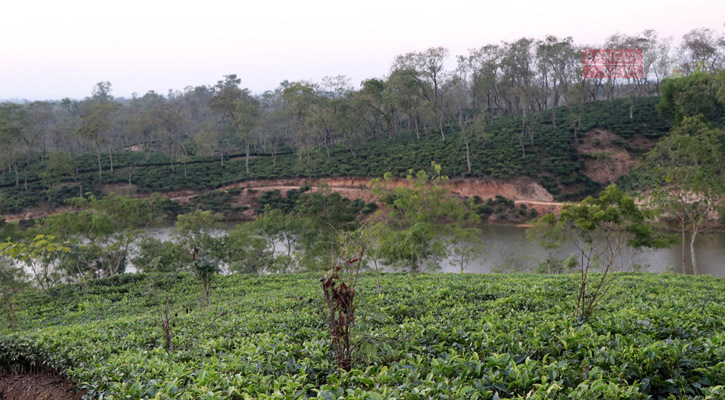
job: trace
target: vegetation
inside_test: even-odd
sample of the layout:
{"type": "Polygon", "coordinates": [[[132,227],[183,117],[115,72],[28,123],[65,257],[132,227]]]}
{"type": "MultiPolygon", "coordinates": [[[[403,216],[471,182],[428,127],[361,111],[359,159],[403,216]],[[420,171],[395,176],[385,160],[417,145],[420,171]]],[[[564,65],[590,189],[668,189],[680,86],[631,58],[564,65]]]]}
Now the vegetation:
{"type": "Polygon", "coordinates": [[[583,324],[572,318],[578,292],[577,275],[421,275],[385,274],[380,277],[380,290],[375,290],[375,276],[363,273],[357,285],[358,312],[352,341],[360,350],[349,372],[337,369],[329,353],[330,336],[320,294],[319,274],[220,276],[213,284],[211,308],[202,307],[197,282],[191,275],[152,275],[134,274],[93,281],[85,294],[72,285],[25,293],[17,299],[17,314],[24,330],[14,335],[4,323],[0,340],[0,364],[20,367],[41,366],[61,369],[94,396],[109,398],[205,399],[282,398],[434,398],[444,396],[455,398],[568,398],[591,399],[620,398],[639,399],[668,397],[714,399],[723,396],[725,338],[722,329],[725,283],[722,279],[674,275],[617,274],[601,312],[583,324]],[[170,283],[168,292],[172,313],[174,351],[167,350],[157,311],[164,299],[149,295],[150,285],[170,283]],[[217,320],[222,310],[229,313],[217,320]]]}
{"type": "Polygon", "coordinates": [[[577,300],[577,313],[580,318],[585,319],[590,316],[612,283],[608,278],[610,273],[616,270],[619,262],[618,258],[626,247],[638,248],[647,247],[652,248],[665,247],[670,243],[667,239],[656,234],[651,223],[654,214],[650,211],[644,211],[639,209],[632,198],[613,185],[608,187],[596,198],[589,197],[578,204],[566,204],[558,216],[547,215],[533,227],[531,233],[535,235],[546,226],[550,227],[552,237],[542,241],[545,247],[552,247],[561,244],[561,238],[566,237],[574,243],[579,252],[579,294],[577,300]],[[601,271],[600,275],[593,279],[589,276],[594,269],[601,271]]]}
{"type": "Polygon", "coordinates": [[[642,178],[650,181],[653,189],[647,195],[652,206],[659,208],[666,217],[677,220],[681,233],[683,252],[682,268],[685,272],[684,250],[686,229],[692,233],[690,245],[692,271],[696,274],[698,270],[696,261],[695,242],[698,234],[713,211],[723,211],[725,190],[725,180],[723,175],[725,171],[725,131],[709,129],[699,117],[684,117],[683,122],[670,135],[659,142],[652,151],[648,153],[646,161],[642,166],[642,178]]]}
{"type": "MultiPolygon", "coordinates": [[[[572,145],[574,134],[569,126],[564,124],[570,118],[581,118],[580,128],[583,133],[596,128],[611,130],[626,139],[638,134],[657,139],[669,130],[669,124],[658,117],[655,108],[657,98],[641,99],[635,107],[634,120],[628,118],[628,104],[624,101],[589,103],[583,107],[582,116],[573,116],[565,107],[557,110],[559,125],[553,126],[544,112],[536,118],[539,132],[526,158],[519,157],[520,147],[516,134],[520,122],[513,117],[504,117],[490,121],[486,137],[478,136],[468,139],[472,171],[468,173],[465,161],[465,145],[461,141],[462,135],[455,126],[446,126],[447,141],[434,137],[417,139],[409,134],[401,134],[393,140],[373,139],[355,145],[355,156],[343,145],[331,145],[329,161],[324,152],[310,151],[311,158],[305,170],[299,169],[299,155],[287,153],[274,158],[267,154],[251,153],[259,157],[249,159],[249,174],[243,173],[245,160],[226,155],[223,167],[216,158],[201,156],[190,157],[182,168],[171,168],[169,156],[151,152],[147,163],[142,153],[116,152],[112,154],[114,170],[110,171],[110,155],[102,155],[103,183],[122,186],[132,184],[131,190],[144,193],[190,189],[206,190],[251,179],[270,179],[287,177],[380,176],[387,172],[404,177],[409,168],[426,169],[432,161],[439,163],[450,176],[482,176],[504,180],[523,175],[535,178],[558,199],[575,199],[598,190],[600,186],[581,173],[583,159],[572,145]]],[[[28,190],[22,185],[16,187],[13,176],[8,173],[0,183],[1,188],[0,208],[4,213],[18,212],[26,208],[43,204],[53,207],[62,204],[65,199],[78,196],[80,190],[93,190],[97,182],[96,160],[87,153],[72,156],[77,167],[71,175],[59,175],[55,171],[53,180],[43,179],[46,170],[41,157],[34,156],[24,174],[28,182],[28,190]]],[[[216,192],[215,197],[196,199],[204,206],[217,212],[234,213],[233,209],[225,210],[221,192],[216,192]]]]}
{"type": "Polygon", "coordinates": [[[457,242],[467,246],[477,238],[475,225],[480,222],[480,218],[471,208],[472,202],[465,203],[458,199],[449,195],[449,191],[445,186],[448,177],[441,176],[441,166],[433,163],[433,170],[430,177],[424,170],[420,170],[414,178],[412,173],[406,177],[411,187],[401,186],[387,187],[391,179],[389,174],[382,180],[372,181],[373,193],[379,196],[387,207],[377,213],[377,217],[383,220],[392,227],[387,238],[378,238],[383,249],[383,257],[391,265],[407,268],[413,272],[419,272],[436,269],[440,259],[448,254],[448,243],[457,242]]]}
{"type": "Polygon", "coordinates": [[[606,44],[611,48],[646,48],[644,78],[582,80],[577,48],[570,38],[526,39],[482,47],[457,58],[457,69],[445,71],[448,49],[437,47],[398,56],[388,77],[364,80],[356,91],[345,77],[327,77],[321,83],[284,81],[277,90],[254,96],[232,74],[212,86],[201,86],[163,96],[152,92],[131,99],[113,98],[110,82],[100,82],[84,101],[0,103],[0,213],[20,212],[30,207],[68,206],[35,222],[0,224],[0,332],[0,368],[18,372],[46,369],[65,373],[94,399],[390,398],[719,399],[725,397],[725,335],[721,334],[725,284],[722,279],[617,273],[635,266],[620,255],[627,248],[659,248],[671,242],[654,228],[658,222],[679,224],[684,250],[686,229],[691,232],[691,265],[696,275],[695,239],[725,209],[725,78],[715,32],[697,29],[684,36],[677,62],[684,76],[667,77],[673,62],[668,43],[649,30],[637,36],[613,35],[606,44]],[[534,270],[558,275],[464,276],[468,264],[485,251],[480,229],[486,221],[526,221],[536,218],[527,234],[550,253],[534,270]],[[457,177],[534,178],[558,200],[584,200],[563,204],[559,213],[542,215],[503,196],[467,198],[453,192],[443,171],[457,177]],[[241,182],[257,179],[382,175],[369,184],[374,202],[347,199],[324,184],[259,194],[241,182]],[[628,162],[615,185],[615,160],[605,151],[587,151],[593,129],[614,131],[613,145],[641,158],[630,176],[628,162]],[[611,186],[604,187],[584,174],[593,161],[607,164],[611,186]],[[182,206],[155,192],[205,189],[182,206]],[[175,222],[167,240],[152,239],[146,231],[160,222],[175,222]],[[554,260],[551,250],[571,240],[579,252],[565,260],[554,260]],[[445,257],[455,263],[461,275],[429,275],[445,257]],[[258,218],[223,232],[221,222],[253,214],[258,218]],[[383,265],[406,270],[412,274],[379,274],[383,265]],[[130,258],[141,273],[125,274],[130,258]]]}

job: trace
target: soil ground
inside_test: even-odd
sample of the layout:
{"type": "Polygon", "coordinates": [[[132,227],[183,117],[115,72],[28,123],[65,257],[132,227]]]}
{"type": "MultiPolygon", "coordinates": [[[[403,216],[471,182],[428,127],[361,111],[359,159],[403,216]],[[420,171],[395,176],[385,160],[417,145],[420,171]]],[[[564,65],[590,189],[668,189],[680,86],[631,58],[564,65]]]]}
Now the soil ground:
{"type": "Polygon", "coordinates": [[[12,375],[4,372],[0,372],[0,400],[82,400],[82,393],[76,392],[75,386],[59,375],[51,372],[46,372],[12,375]]]}

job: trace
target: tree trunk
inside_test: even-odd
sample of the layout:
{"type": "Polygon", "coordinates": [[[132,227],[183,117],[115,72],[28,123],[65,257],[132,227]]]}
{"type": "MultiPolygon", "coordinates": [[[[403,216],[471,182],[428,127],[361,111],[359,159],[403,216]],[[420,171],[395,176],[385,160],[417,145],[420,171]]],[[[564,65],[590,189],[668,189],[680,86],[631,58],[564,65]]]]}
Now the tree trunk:
{"type": "Polygon", "coordinates": [[[17,331],[17,318],[14,309],[13,299],[9,298],[7,302],[9,312],[8,317],[9,324],[12,331],[17,331]]]}
{"type": "Polygon", "coordinates": [[[114,171],[114,166],[112,150],[111,146],[109,144],[108,151],[110,163],[110,172],[113,173],[114,171]]]}
{"type": "Polygon", "coordinates": [[[16,163],[13,167],[15,174],[15,187],[17,188],[19,185],[19,173],[18,168],[16,163]]]}
{"type": "Polygon", "coordinates": [[[468,137],[465,137],[466,156],[467,168],[469,174],[470,174],[472,170],[471,167],[470,155],[469,142],[468,137]]]}
{"type": "Polygon", "coordinates": [[[685,231],[685,221],[683,216],[681,219],[681,228],[682,250],[682,274],[686,274],[686,256],[685,254],[686,250],[685,240],[686,242],[685,231]]]}
{"type": "Polygon", "coordinates": [[[525,147],[523,139],[523,131],[522,134],[518,136],[519,141],[522,151],[522,158],[525,158],[526,153],[525,152],[525,147]]]}
{"type": "Polygon", "coordinates": [[[98,167],[99,185],[103,184],[102,183],[102,172],[101,155],[100,150],[97,145],[96,147],[97,159],[98,167]]]}
{"type": "Polygon", "coordinates": [[[698,227],[697,224],[693,224],[693,229],[692,236],[690,242],[691,260],[692,264],[693,272],[694,275],[698,275],[697,262],[696,264],[695,242],[698,231],[698,227]]]}
{"type": "Polygon", "coordinates": [[[245,157],[245,163],[246,173],[248,176],[250,172],[249,170],[249,166],[250,150],[250,146],[248,142],[246,143],[245,144],[245,148],[246,152],[245,157]]]}

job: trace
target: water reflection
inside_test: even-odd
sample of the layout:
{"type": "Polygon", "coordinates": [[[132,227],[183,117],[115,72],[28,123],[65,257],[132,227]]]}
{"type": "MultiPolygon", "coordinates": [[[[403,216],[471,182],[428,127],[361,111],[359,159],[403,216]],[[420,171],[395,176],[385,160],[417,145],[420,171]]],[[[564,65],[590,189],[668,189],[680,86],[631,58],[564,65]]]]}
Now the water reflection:
{"type": "MultiPolygon", "coordinates": [[[[527,240],[525,229],[512,226],[498,226],[490,225],[483,228],[483,236],[486,252],[470,262],[466,267],[465,272],[478,273],[485,273],[507,271],[532,271],[538,263],[546,259],[548,253],[534,242],[527,240]]],[[[624,251],[620,260],[623,265],[641,265],[641,271],[664,273],[669,272],[682,273],[682,248],[679,242],[670,248],[654,250],[637,250],[629,248],[624,251]]],[[[696,250],[699,273],[725,277],[725,233],[699,234],[696,243],[696,250]]],[[[564,259],[578,251],[572,244],[566,244],[551,252],[555,258],[564,259]]],[[[151,236],[163,240],[169,240],[172,228],[155,228],[148,231],[151,236]]],[[[450,259],[445,259],[441,264],[440,272],[457,273],[461,268],[450,259]]],[[[688,236],[685,256],[687,268],[686,273],[691,274],[689,243],[688,236]]],[[[228,225],[215,233],[222,235],[224,231],[233,229],[233,225],[228,225]]],[[[286,252],[284,242],[277,246],[277,251],[286,252]]],[[[133,266],[129,266],[128,272],[136,271],[133,266]]]]}
{"type": "MultiPolygon", "coordinates": [[[[486,226],[483,230],[484,239],[486,243],[487,252],[470,263],[466,271],[476,273],[485,273],[506,270],[516,270],[527,271],[531,270],[541,261],[547,258],[547,252],[535,243],[527,240],[525,230],[514,226],[486,226]]],[[[669,248],[653,250],[648,249],[638,250],[628,248],[623,251],[621,263],[625,265],[638,265],[642,267],[641,271],[657,272],[661,273],[668,272],[682,273],[682,249],[681,244],[676,244],[669,248]]],[[[696,243],[696,251],[699,273],[725,277],[725,233],[699,234],[696,243]]],[[[551,252],[554,257],[560,259],[566,259],[569,255],[578,253],[576,247],[570,243],[566,243],[560,248],[551,252]]],[[[446,260],[442,266],[442,272],[458,272],[459,268],[446,260]]],[[[686,255],[687,273],[691,275],[689,241],[687,237],[686,255]]]]}

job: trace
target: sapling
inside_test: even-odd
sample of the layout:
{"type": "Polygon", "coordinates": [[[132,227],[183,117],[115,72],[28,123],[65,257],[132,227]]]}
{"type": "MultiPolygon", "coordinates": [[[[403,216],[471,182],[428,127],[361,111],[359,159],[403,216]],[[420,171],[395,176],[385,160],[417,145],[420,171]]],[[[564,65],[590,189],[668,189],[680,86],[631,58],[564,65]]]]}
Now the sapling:
{"type": "Polygon", "coordinates": [[[204,293],[206,306],[209,307],[210,301],[210,286],[211,280],[215,274],[219,273],[220,269],[217,261],[213,259],[209,256],[204,254],[195,258],[192,264],[193,271],[202,284],[204,293]]]}
{"type": "Polygon", "coordinates": [[[621,253],[628,246],[635,248],[647,247],[652,248],[664,247],[669,244],[669,240],[655,232],[649,222],[655,217],[654,212],[640,209],[635,203],[633,198],[625,194],[615,184],[604,189],[598,198],[588,197],[579,204],[565,204],[559,216],[547,215],[534,225],[543,224],[552,226],[552,232],[561,229],[569,237],[578,250],[579,256],[578,292],[576,304],[576,315],[581,321],[589,318],[612,283],[611,272],[617,269],[621,253]],[[597,277],[592,277],[591,273],[597,268],[602,273],[597,277]]]}

